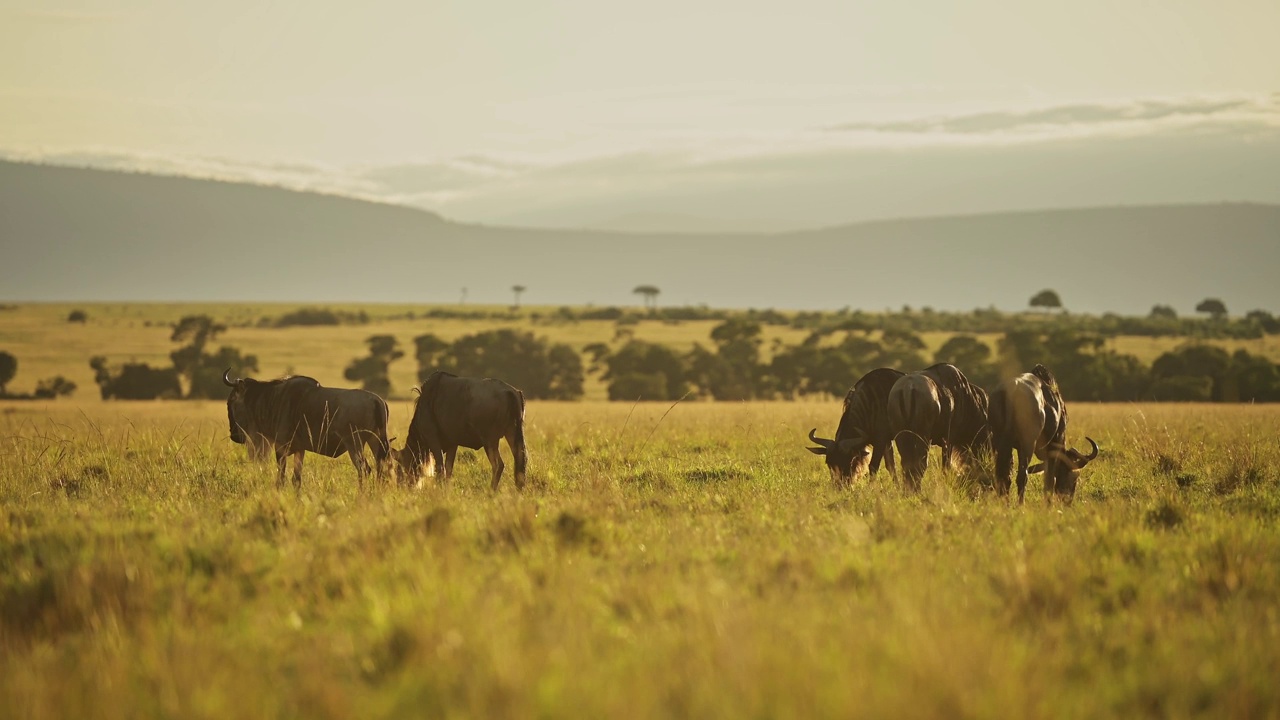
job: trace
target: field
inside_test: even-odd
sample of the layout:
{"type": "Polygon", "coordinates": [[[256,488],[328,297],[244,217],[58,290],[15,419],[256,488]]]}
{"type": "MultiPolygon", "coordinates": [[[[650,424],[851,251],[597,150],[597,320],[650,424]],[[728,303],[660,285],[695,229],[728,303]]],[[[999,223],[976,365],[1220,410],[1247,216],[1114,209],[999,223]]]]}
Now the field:
{"type": "MultiPolygon", "coordinates": [[[[347,386],[342,370],[353,358],[366,354],[365,338],[377,334],[394,335],[408,354],[389,366],[394,396],[407,398],[417,381],[417,366],[413,356],[413,337],[430,332],[449,342],[468,334],[513,326],[579,349],[592,342],[618,343],[619,326],[613,321],[552,322],[548,318],[556,308],[522,307],[520,320],[427,319],[421,315],[432,306],[378,304],[332,305],[332,310],[368,314],[369,324],[286,328],[256,327],[261,319],[278,317],[303,306],[296,304],[143,304],[76,303],[72,304],[28,304],[0,308],[0,350],[17,356],[20,368],[9,389],[29,393],[38,381],[59,374],[77,383],[81,400],[97,397],[88,358],[102,354],[113,364],[133,360],[168,366],[170,352],[178,346],[169,341],[170,325],[189,314],[206,314],[230,327],[213,345],[230,345],[259,357],[260,377],[269,378],[294,373],[311,375],[325,385],[347,386]],[[85,309],[90,319],[84,326],[64,321],[72,309],[85,309]]],[[[696,342],[713,348],[709,335],[718,321],[684,321],[675,323],[647,320],[620,328],[632,337],[688,351],[696,342]]],[[[1118,337],[1107,340],[1108,349],[1131,354],[1148,363],[1185,342],[1179,337],[1118,337]]],[[[1267,335],[1257,340],[1211,340],[1230,351],[1242,348],[1280,363],[1280,335],[1267,335]]],[[[767,357],[775,341],[788,345],[799,344],[808,333],[791,327],[764,326],[762,351],[767,357]]],[[[587,400],[605,400],[605,384],[594,374],[588,376],[585,386],[587,400]]],[[[948,332],[921,333],[929,358],[952,335],[948,332]]],[[[466,309],[500,312],[507,308],[470,306],[466,309]]],[[[998,335],[979,336],[994,349],[998,335]]]]}
{"type": "MultiPolygon", "coordinates": [[[[6,717],[811,717],[1280,717],[1280,532],[1280,408],[1264,406],[1072,405],[1071,440],[1088,433],[1103,447],[1071,507],[1047,506],[1033,481],[1023,508],[983,493],[976,474],[945,476],[932,465],[920,496],[905,495],[885,473],[838,491],[802,439],[809,427],[833,428],[837,403],[529,404],[530,488],[489,493],[483,456],[464,452],[453,485],[412,490],[377,486],[358,494],[349,462],[308,457],[302,492],[276,491],[272,469],[252,463],[229,440],[221,403],[103,403],[88,397],[79,401],[0,403],[0,704],[6,717]]],[[[411,408],[395,403],[391,431],[403,437],[411,408]]]]}

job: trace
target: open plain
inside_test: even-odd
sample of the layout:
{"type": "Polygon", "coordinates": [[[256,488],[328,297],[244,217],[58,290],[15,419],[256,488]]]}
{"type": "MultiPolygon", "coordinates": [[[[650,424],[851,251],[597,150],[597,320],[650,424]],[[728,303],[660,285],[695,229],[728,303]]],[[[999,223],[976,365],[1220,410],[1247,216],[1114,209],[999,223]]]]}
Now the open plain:
{"type": "MultiPolygon", "coordinates": [[[[839,491],[804,445],[808,428],[834,426],[838,403],[529,403],[530,488],[517,494],[507,475],[498,494],[489,493],[483,455],[463,451],[453,483],[412,489],[376,485],[359,494],[350,462],[308,456],[301,492],[276,489],[272,467],[251,462],[229,439],[223,403],[61,401],[0,404],[0,693],[9,717],[465,717],[1150,716],[1275,717],[1280,711],[1280,532],[1280,408],[1272,406],[1073,404],[1069,440],[1095,437],[1103,453],[1085,472],[1074,506],[1046,505],[1034,478],[1023,508],[983,489],[984,469],[943,475],[934,456],[920,496],[906,495],[885,472],[839,491]]],[[[403,437],[412,405],[392,403],[391,434],[403,437]]]]}

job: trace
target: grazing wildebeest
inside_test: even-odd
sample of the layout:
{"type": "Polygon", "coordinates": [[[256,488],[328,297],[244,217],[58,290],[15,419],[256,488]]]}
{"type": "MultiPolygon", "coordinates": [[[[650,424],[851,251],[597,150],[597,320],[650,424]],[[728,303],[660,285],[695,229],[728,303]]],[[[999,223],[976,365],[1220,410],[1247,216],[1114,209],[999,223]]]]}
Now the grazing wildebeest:
{"type": "Polygon", "coordinates": [[[372,450],[378,477],[382,478],[390,448],[387,436],[388,409],[384,400],[375,394],[363,390],[322,387],[313,377],[293,376],[270,381],[260,381],[244,378],[232,382],[229,369],[224,373],[223,382],[232,388],[227,404],[231,438],[234,442],[248,445],[251,456],[267,447],[274,449],[278,470],[278,485],[283,485],[287,456],[294,455],[293,481],[296,488],[300,487],[304,454],[308,451],[336,458],[347,452],[357,471],[361,489],[369,467],[364,455],[365,444],[372,450]]]}
{"type": "Polygon", "coordinates": [[[970,382],[959,369],[952,365],[942,363],[903,376],[895,382],[889,394],[888,407],[889,426],[898,448],[905,484],[916,491],[928,464],[928,449],[931,444],[941,446],[943,467],[950,469],[953,454],[958,453],[970,459],[990,449],[990,431],[987,419],[988,398],[984,390],[970,382]]]}
{"type": "Polygon", "coordinates": [[[525,486],[527,458],[523,427],[525,405],[522,392],[501,380],[461,377],[442,371],[436,371],[423,383],[410,424],[406,445],[396,456],[402,474],[410,480],[416,479],[424,462],[430,459],[437,473],[445,480],[452,476],[457,448],[484,449],[492,467],[492,490],[497,490],[504,468],[504,463],[499,450],[499,441],[505,437],[515,463],[515,484],[519,490],[525,486]]]}
{"type": "Polygon", "coordinates": [[[1099,454],[1098,445],[1090,438],[1085,438],[1093,448],[1088,456],[1066,446],[1067,411],[1055,378],[1047,368],[1037,364],[1032,371],[1004,381],[991,393],[989,414],[995,455],[997,492],[1003,495],[1009,492],[1013,451],[1018,453],[1017,479],[1018,499],[1022,504],[1029,473],[1044,472],[1045,501],[1050,501],[1055,494],[1069,504],[1073,498],[1081,470],[1099,454]],[[1028,467],[1033,453],[1044,462],[1028,467]]]}
{"type": "Polygon", "coordinates": [[[814,453],[823,456],[836,486],[846,487],[865,472],[876,473],[883,458],[891,474],[895,470],[892,449],[893,436],[889,428],[887,412],[888,395],[894,383],[905,374],[892,368],[879,368],[869,372],[859,379],[845,397],[842,412],[834,439],[816,437],[816,427],[810,431],[808,438],[820,447],[807,448],[814,453]]]}

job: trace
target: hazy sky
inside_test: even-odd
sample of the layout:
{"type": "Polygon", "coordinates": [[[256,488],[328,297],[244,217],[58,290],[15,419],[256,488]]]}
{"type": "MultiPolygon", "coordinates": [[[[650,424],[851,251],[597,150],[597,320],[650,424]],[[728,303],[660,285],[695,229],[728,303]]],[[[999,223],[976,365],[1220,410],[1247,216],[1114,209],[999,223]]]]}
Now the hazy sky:
{"type": "MultiPolygon", "coordinates": [[[[415,203],[462,219],[584,225],[631,213],[683,214],[792,227],[896,214],[954,211],[958,203],[899,198],[842,212],[840,201],[793,212],[784,190],[797,168],[845,160],[827,187],[860,194],[852,178],[878,152],[884,172],[901,175],[901,162],[884,162],[886,150],[922,163],[972,167],[1017,146],[1030,167],[1068,142],[1099,148],[1141,185],[1141,152],[1163,158],[1189,144],[1214,177],[1231,173],[1211,164],[1225,140],[1247,161],[1242,142],[1266,145],[1242,183],[1104,195],[1100,202],[1279,201],[1273,156],[1280,127],[1280,1],[1258,1],[869,2],[809,0],[610,3],[596,0],[316,3],[0,0],[0,153],[10,156],[263,180],[415,203]],[[776,208],[754,198],[781,192],[776,208]]],[[[1024,201],[1032,205],[1097,201],[1049,183],[1024,201]]],[[[988,196],[958,210],[999,209],[1002,187],[995,182],[988,196]]]]}

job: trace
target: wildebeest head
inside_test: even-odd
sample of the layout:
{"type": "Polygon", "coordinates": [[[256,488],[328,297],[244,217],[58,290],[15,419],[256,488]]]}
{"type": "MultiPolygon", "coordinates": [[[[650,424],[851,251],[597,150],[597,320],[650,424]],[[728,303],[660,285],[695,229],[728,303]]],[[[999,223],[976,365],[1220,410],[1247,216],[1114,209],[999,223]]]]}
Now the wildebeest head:
{"type": "MultiPolygon", "coordinates": [[[[1073,448],[1054,451],[1050,457],[1053,467],[1053,477],[1048,484],[1059,497],[1069,504],[1073,498],[1081,471],[1086,465],[1097,457],[1099,452],[1098,444],[1090,438],[1085,437],[1092,447],[1091,453],[1086,455],[1073,448]]],[[[1038,463],[1028,468],[1028,473],[1037,473],[1045,471],[1047,463],[1038,463]]]]}
{"type": "Polygon", "coordinates": [[[245,444],[247,440],[244,425],[248,418],[248,413],[245,404],[245,379],[239,379],[233,382],[230,378],[230,367],[223,374],[223,383],[232,389],[227,402],[230,437],[233,442],[240,444],[245,444]]]}
{"type": "Polygon", "coordinates": [[[431,464],[431,458],[429,454],[417,452],[407,445],[404,449],[390,451],[394,466],[394,471],[398,482],[402,485],[415,485],[420,481],[424,467],[424,463],[431,464]]]}
{"type": "Polygon", "coordinates": [[[833,481],[837,486],[846,486],[866,470],[871,452],[869,441],[860,435],[852,438],[837,440],[816,437],[816,427],[808,435],[809,439],[819,447],[808,447],[810,452],[824,457],[833,481]]]}
{"type": "Polygon", "coordinates": [[[233,382],[230,378],[230,367],[224,373],[223,382],[232,389],[227,401],[230,439],[236,443],[245,445],[250,459],[256,461],[267,460],[271,448],[268,439],[259,432],[246,432],[246,426],[251,423],[251,416],[248,411],[245,400],[247,383],[252,381],[240,379],[233,382]]]}

